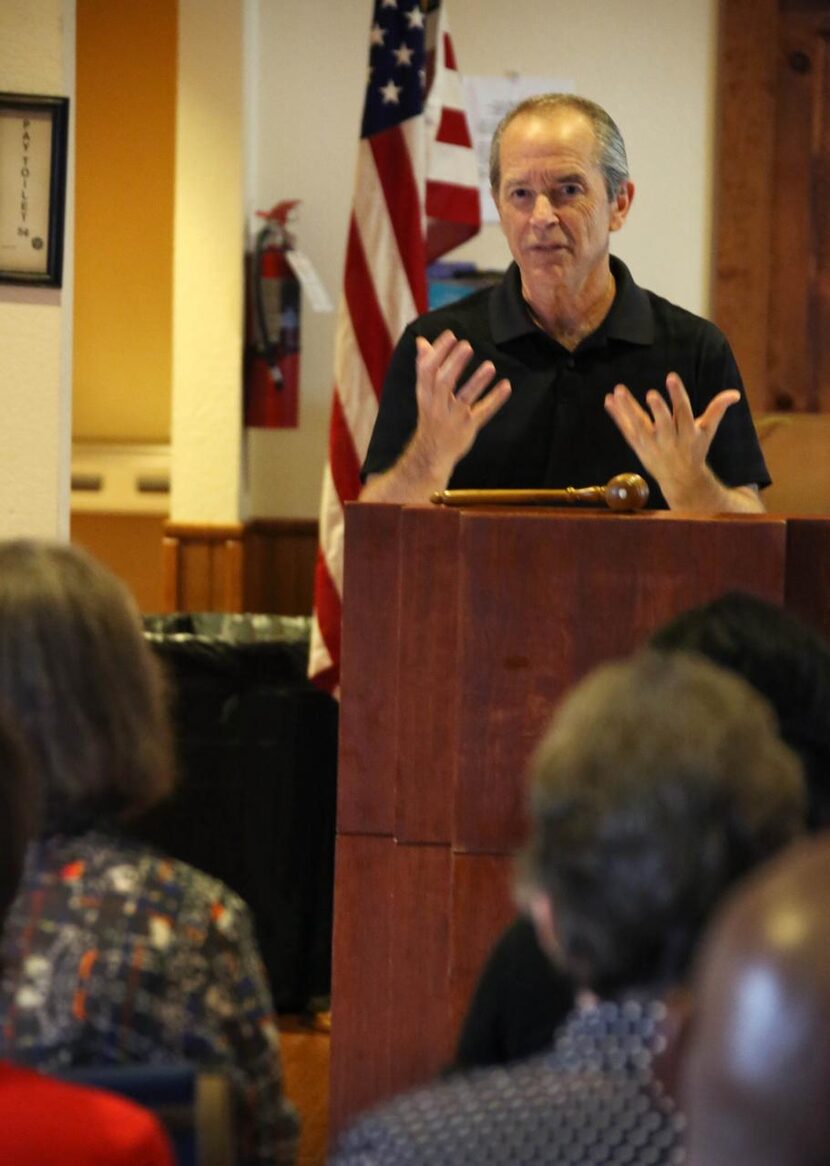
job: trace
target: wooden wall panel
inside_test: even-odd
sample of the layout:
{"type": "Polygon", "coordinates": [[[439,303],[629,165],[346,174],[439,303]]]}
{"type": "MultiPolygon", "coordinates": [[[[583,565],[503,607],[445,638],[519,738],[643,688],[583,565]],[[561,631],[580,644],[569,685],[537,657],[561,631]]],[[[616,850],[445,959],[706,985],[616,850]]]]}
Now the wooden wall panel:
{"type": "Polygon", "coordinates": [[[211,611],[239,612],[243,611],[243,562],[242,545],[243,527],[239,525],[196,525],[166,522],[164,530],[165,609],[172,611],[204,612],[211,611]]]}
{"type": "Polygon", "coordinates": [[[764,455],[773,480],[771,486],[762,493],[769,514],[797,516],[830,515],[830,413],[769,415],[760,420],[758,427],[764,455]]]}
{"type": "Polygon", "coordinates": [[[819,314],[821,270],[816,250],[824,218],[814,200],[820,192],[816,188],[816,166],[821,160],[823,110],[827,52],[825,42],[816,32],[816,13],[792,12],[784,14],[779,22],[776,97],[776,147],[769,188],[776,193],[776,210],[770,227],[770,301],[767,409],[808,412],[818,408],[819,366],[827,343],[821,331],[819,314]]]}
{"type": "Polygon", "coordinates": [[[70,536],[72,543],[83,547],[113,571],[130,589],[142,613],[158,613],[165,610],[162,565],[162,542],[165,519],[163,515],[127,513],[112,513],[88,511],[74,511],[71,516],[70,536]]]}
{"type": "Polygon", "coordinates": [[[776,50],[778,0],[720,0],[717,120],[714,195],[714,252],[713,318],[730,339],[755,413],[767,409],[767,351],[770,275],[769,244],[771,223],[778,194],[770,179],[774,158],[776,50]]]}
{"type": "Polygon", "coordinates": [[[266,612],[283,615],[311,614],[314,561],[317,545],[317,523],[312,521],[255,520],[247,524],[204,525],[166,522],[164,529],[162,596],[165,611],[191,611],[266,612]]]}
{"type": "Polygon", "coordinates": [[[170,435],[172,346],[174,202],[176,178],[176,107],[179,4],[172,0],[144,0],[140,3],[76,0],[74,23],[76,79],[74,147],[73,432],[76,439],[165,442],[170,435]]]}
{"type": "Polygon", "coordinates": [[[312,615],[314,574],[318,542],[318,524],[316,520],[255,519],[246,524],[244,539],[244,581],[245,611],[270,612],[285,615],[312,615]]]}

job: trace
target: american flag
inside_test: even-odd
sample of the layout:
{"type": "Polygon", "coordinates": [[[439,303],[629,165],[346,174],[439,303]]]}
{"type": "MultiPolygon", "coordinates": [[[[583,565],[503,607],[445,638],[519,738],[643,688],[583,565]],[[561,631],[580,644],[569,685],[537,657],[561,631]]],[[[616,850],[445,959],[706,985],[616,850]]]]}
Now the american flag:
{"type": "Polygon", "coordinates": [[[426,264],[478,233],[481,222],[475,158],[464,109],[462,86],[441,0],[375,0],[370,39],[369,70],[358,156],[353,206],[349,223],[343,289],[336,326],[334,393],[330,426],[328,460],[324,474],[320,518],[320,540],[315,573],[315,614],[308,674],[321,687],[338,694],[344,529],[343,503],[357,497],[360,487],[359,473],[376,416],[379,397],[392,350],[405,325],[427,308],[426,264]]]}

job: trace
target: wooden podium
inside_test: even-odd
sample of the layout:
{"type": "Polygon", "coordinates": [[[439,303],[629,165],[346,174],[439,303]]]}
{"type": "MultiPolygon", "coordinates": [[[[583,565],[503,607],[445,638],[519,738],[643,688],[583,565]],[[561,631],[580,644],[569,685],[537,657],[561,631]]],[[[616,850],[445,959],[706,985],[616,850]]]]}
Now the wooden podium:
{"type": "Polygon", "coordinates": [[[780,604],[797,591],[796,605],[813,617],[830,594],[825,570],[820,597],[814,584],[788,585],[788,549],[801,574],[818,553],[830,564],[829,524],[760,516],[699,519],[654,512],[628,516],[597,511],[453,509],[358,504],[347,507],[333,981],[331,1129],[335,1135],[358,1111],[432,1075],[448,1062],[472,987],[493,940],[512,915],[512,855],[524,837],[525,765],[559,698],[571,684],[601,660],[628,653],[669,617],[736,587],[780,604]]]}

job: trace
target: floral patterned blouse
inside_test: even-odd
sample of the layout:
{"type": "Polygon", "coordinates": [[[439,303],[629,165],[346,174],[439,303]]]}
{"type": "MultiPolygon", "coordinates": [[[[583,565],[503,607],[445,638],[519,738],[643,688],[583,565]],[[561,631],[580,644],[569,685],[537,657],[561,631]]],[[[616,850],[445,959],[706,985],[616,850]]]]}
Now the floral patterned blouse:
{"type": "Polygon", "coordinates": [[[294,1162],[299,1124],[293,1107],[283,1098],[278,1030],[247,906],[222,883],[191,867],[114,833],[92,831],[77,837],[54,836],[34,843],[28,853],[22,888],[9,915],[0,948],[0,1056],[47,1071],[94,1064],[190,1062],[227,1072],[233,1084],[239,1108],[240,1163],[246,1166],[294,1162]]]}

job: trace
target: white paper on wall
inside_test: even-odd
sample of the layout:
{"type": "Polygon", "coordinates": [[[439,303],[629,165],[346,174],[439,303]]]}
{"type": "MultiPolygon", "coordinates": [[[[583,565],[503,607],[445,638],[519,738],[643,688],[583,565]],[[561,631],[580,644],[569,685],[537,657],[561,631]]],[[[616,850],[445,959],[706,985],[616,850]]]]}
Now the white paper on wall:
{"type": "Polygon", "coordinates": [[[483,222],[497,223],[498,217],[490,192],[489,173],[489,155],[492,136],[502,117],[514,106],[526,98],[541,93],[574,91],[574,81],[554,77],[510,73],[503,76],[464,76],[466,111],[475,149],[478,167],[483,222]]]}

